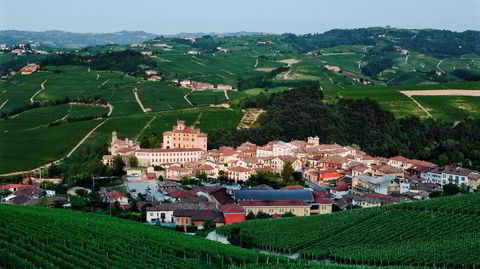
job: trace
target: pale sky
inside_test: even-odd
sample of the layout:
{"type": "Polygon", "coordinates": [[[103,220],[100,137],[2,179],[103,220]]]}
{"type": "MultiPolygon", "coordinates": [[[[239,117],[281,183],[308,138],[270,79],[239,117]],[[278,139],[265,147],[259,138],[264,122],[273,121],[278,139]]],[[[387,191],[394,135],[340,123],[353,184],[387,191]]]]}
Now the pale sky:
{"type": "Polygon", "coordinates": [[[460,31],[469,30],[480,30],[480,0],[309,0],[175,0],[171,1],[149,0],[126,1],[122,0],[84,0],[80,1],[62,0],[0,0],[0,30],[29,30],[33,31],[60,30],[75,32],[112,32],[124,30],[141,30],[157,34],[173,34],[181,32],[222,32],[253,31],[277,33],[291,32],[300,34],[305,33],[323,32],[335,28],[355,28],[390,25],[399,28],[430,28],[460,31]]]}

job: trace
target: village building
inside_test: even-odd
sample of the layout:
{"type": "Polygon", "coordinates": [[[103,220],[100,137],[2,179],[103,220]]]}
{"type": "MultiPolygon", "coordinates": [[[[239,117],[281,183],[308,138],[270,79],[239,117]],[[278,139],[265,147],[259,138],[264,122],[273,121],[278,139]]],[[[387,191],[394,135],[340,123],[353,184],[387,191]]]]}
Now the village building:
{"type": "Polygon", "coordinates": [[[184,209],[179,210],[175,210],[173,214],[175,221],[176,226],[184,226],[182,227],[191,226],[195,226],[200,229],[203,229],[206,221],[211,221],[218,227],[224,225],[225,221],[222,212],[215,210],[200,210],[184,209]]]}
{"type": "Polygon", "coordinates": [[[25,75],[29,75],[37,71],[37,70],[41,67],[37,64],[31,63],[33,64],[28,64],[28,65],[21,68],[20,70],[20,74],[25,75]]]}
{"type": "Polygon", "coordinates": [[[121,208],[129,208],[128,197],[126,194],[115,191],[112,192],[110,192],[106,193],[105,197],[105,201],[111,204],[117,203],[118,202],[121,208]]]}
{"type": "Polygon", "coordinates": [[[234,180],[235,182],[242,181],[247,181],[251,176],[251,175],[255,174],[255,170],[249,168],[238,166],[233,167],[227,168],[227,173],[228,179],[234,180]]]}
{"type": "Polygon", "coordinates": [[[172,131],[167,131],[163,133],[163,139],[162,148],[167,149],[172,149],[176,148],[181,149],[200,149],[206,152],[207,148],[207,134],[200,132],[200,130],[187,127],[185,121],[177,120],[177,124],[173,126],[172,131]]]}

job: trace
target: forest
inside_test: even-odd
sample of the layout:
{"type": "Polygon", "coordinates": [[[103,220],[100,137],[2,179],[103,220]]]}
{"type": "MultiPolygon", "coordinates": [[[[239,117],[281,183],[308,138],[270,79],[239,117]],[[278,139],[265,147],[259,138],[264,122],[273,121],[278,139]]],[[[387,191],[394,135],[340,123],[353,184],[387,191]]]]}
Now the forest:
{"type": "Polygon", "coordinates": [[[49,57],[42,61],[42,65],[46,66],[47,65],[85,65],[97,70],[102,70],[121,71],[127,73],[142,73],[138,66],[143,65],[153,67],[157,66],[156,62],[149,57],[143,55],[139,52],[127,49],[128,50],[101,53],[91,56],[76,54],[70,54],[54,55],[49,57]]]}
{"type": "Polygon", "coordinates": [[[318,88],[309,86],[267,96],[263,95],[248,98],[239,104],[240,107],[258,107],[268,110],[259,120],[260,127],[240,130],[233,129],[209,133],[209,148],[216,148],[223,145],[237,146],[246,141],[262,145],[272,140],[280,140],[289,141],[295,139],[305,139],[309,136],[319,135],[321,143],[336,143],[344,145],[360,146],[369,155],[389,157],[397,155],[430,161],[441,165],[455,163],[467,168],[480,169],[480,119],[467,118],[456,125],[451,122],[429,119],[420,119],[416,117],[397,118],[390,112],[382,110],[378,103],[367,98],[358,100],[342,99],[333,104],[323,103],[323,94],[318,88]]]}

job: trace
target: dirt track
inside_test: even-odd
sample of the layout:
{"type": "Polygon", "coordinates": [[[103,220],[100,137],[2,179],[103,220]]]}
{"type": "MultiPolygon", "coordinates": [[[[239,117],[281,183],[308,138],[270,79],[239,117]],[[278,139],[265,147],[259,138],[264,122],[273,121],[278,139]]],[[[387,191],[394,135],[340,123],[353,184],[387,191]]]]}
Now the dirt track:
{"type": "Polygon", "coordinates": [[[444,90],[423,90],[403,91],[399,91],[403,94],[410,97],[413,96],[480,96],[480,90],[460,90],[450,89],[446,89],[444,90]]]}

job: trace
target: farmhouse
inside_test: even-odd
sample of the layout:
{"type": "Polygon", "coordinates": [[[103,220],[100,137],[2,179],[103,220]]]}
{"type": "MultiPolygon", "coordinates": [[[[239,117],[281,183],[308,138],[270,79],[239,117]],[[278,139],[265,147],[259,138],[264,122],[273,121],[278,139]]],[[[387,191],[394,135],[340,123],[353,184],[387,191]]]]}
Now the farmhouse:
{"type": "Polygon", "coordinates": [[[163,141],[162,148],[167,149],[181,148],[184,149],[200,149],[206,152],[207,148],[207,134],[200,132],[200,130],[187,127],[185,121],[177,120],[177,124],[173,126],[172,131],[167,131],[163,133],[163,141]]]}
{"type": "Polygon", "coordinates": [[[20,69],[20,73],[23,75],[29,75],[37,71],[40,67],[39,65],[35,64],[28,64],[28,65],[23,67],[20,69]]]}
{"type": "Polygon", "coordinates": [[[159,76],[155,76],[157,75],[149,77],[146,79],[149,81],[160,81],[162,78],[159,76]]]}
{"type": "Polygon", "coordinates": [[[337,73],[341,71],[341,68],[337,66],[325,65],[324,64],[325,69],[327,69],[329,71],[337,73]]]}
{"type": "Polygon", "coordinates": [[[199,228],[199,229],[203,229],[203,227],[206,221],[211,221],[216,224],[216,227],[221,226],[225,223],[223,214],[221,212],[214,210],[196,210],[185,209],[181,210],[177,210],[173,213],[175,220],[176,226],[184,226],[184,227],[193,225],[199,228]]]}

